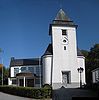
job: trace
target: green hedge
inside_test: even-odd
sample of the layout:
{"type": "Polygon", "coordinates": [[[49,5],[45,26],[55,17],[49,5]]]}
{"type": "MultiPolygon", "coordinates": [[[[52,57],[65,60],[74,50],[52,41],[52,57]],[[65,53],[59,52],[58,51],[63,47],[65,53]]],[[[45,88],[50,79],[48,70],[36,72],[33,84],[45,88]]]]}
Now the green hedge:
{"type": "Polygon", "coordinates": [[[22,87],[8,86],[0,86],[0,91],[2,92],[11,94],[19,96],[27,97],[37,99],[47,98],[51,98],[52,92],[52,88],[44,87],[45,88],[40,88],[26,87],[22,87]]]}

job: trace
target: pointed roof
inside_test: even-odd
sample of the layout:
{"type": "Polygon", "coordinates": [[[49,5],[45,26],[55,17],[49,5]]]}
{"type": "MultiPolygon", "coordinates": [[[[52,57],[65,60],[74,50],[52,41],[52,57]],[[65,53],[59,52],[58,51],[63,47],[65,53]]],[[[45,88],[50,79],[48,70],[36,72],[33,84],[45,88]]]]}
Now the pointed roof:
{"type": "Polygon", "coordinates": [[[49,30],[49,35],[52,35],[52,26],[63,26],[76,27],[76,29],[78,25],[75,25],[73,21],[71,20],[70,19],[62,9],[60,9],[55,18],[50,25],[49,30]]]}
{"type": "Polygon", "coordinates": [[[56,17],[55,20],[59,20],[70,21],[70,19],[61,8],[59,11],[60,12],[58,12],[56,17]]]}
{"type": "Polygon", "coordinates": [[[56,25],[54,24],[59,25],[76,25],[73,23],[74,22],[70,20],[70,19],[62,9],[60,9],[55,18],[55,21],[54,19],[52,24],[53,24],[56,25]]]}
{"type": "Polygon", "coordinates": [[[43,56],[46,55],[52,55],[53,53],[52,48],[52,44],[49,44],[43,56]]]}

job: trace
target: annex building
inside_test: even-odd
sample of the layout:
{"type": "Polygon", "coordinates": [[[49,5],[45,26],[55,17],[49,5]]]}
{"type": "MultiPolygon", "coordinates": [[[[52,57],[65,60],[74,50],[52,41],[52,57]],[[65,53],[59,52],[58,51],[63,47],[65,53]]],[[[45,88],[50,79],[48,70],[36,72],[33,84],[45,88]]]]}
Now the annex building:
{"type": "Polygon", "coordinates": [[[45,84],[51,84],[54,89],[59,88],[63,86],[69,88],[74,88],[79,87],[80,76],[77,70],[78,68],[82,68],[84,69],[82,73],[82,83],[85,84],[85,58],[77,46],[76,34],[77,26],[65,13],[62,9],[60,9],[55,18],[49,26],[49,34],[51,37],[51,43],[49,43],[47,49],[46,49],[44,54],[40,57],[42,58],[24,59],[19,59],[11,58],[10,67],[10,76],[8,80],[8,84],[11,85],[24,86],[40,87],[45,84]]]}

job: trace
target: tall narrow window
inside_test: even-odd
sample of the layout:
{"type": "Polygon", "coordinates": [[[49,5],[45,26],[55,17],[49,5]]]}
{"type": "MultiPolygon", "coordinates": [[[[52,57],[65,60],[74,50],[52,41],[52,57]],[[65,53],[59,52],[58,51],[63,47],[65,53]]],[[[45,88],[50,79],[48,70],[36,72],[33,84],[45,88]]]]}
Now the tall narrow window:
{"type": "Polygon", "coordinates": [[[36,67],[36,75],[39,76],[40,74],[40,68],[38,67],[36,67]]]}
{"type": "Polygon", "coordinates": [[[14,68],[14,77],[16,77],[16,74],[19,73],[19,68],[14,68]]]}
{"type": "Polygon", "coordinates": [[[62,31],[62,35],[67,35],[67,31],[63,29],[62,31]]]}
{"type": "Polygon", "coordinates": [[[64,50],[66,50],[66,46],[64,46],[64,50]]]}

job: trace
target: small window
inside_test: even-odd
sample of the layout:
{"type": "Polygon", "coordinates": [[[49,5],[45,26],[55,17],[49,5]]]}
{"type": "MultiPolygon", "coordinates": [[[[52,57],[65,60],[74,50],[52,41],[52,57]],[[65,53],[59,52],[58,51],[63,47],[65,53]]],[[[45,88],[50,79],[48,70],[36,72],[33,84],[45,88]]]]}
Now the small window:
{"type": "Polygon", "coordinates": [[[67,31],[66,30],[62,30],[62,35],[67,35],[67,31]]]}
{"type": "Polygon", "coordinates": [[[66,50],[66,46],[64,46],[64,50],[66,50]]]}
{"type": "Polygon", "coordinates": [[[36,75],[39,76],[40,74],[40,70],[39,66],[37,67],[36,68],[36,75]]]}

